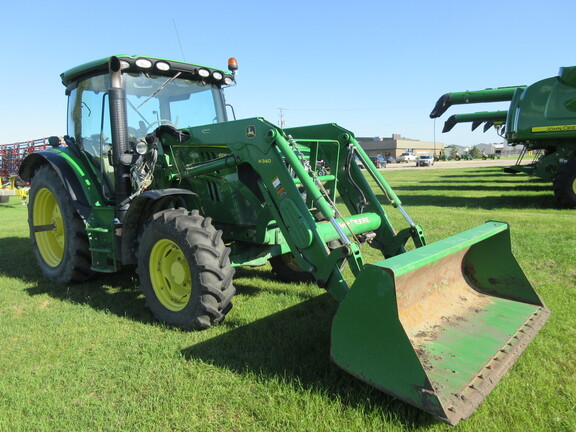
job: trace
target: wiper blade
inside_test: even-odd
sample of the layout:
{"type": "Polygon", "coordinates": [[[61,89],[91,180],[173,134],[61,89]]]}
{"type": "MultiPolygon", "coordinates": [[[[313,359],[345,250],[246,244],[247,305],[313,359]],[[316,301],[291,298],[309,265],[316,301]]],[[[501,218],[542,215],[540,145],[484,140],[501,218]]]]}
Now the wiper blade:
{"type": "Polygon", "coordinates": [[[157,94],[162,90],[169,84],[179,76],[181,75],[181,72],[179,72],[173,77],[168,79],[145,100],[136,108],[138,109],[143,106],[143,105],[157,94]]]}

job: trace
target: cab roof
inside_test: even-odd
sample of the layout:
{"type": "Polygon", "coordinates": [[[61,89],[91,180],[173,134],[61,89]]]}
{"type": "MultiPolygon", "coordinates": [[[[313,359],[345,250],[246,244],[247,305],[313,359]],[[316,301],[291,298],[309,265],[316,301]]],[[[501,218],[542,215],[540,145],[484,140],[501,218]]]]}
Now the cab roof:
{"type": "Polygon", "coordinates": [[[138,55],[117,55],[107,57],[89,62],[75,67],[61,74],[62,84],[67,87],[81,79],[108,72],[109,63],[112,58],[116,57],[120,60],[122,71],[129,72],[148,72],[158,75],[174,76],[174,72],[180,72],[182,78],[195,80],[218,85],[230,85],[234,80],[233,75],[217,69],[190,63],[154,57],[138,55]]]}

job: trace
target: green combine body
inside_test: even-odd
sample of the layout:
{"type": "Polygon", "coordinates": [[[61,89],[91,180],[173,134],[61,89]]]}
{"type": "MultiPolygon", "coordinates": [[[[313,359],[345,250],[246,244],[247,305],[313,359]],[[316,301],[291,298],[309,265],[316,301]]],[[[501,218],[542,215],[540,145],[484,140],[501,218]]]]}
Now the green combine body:
{"type": "Polygon", "coordinates": [[[282,129],[261,118],[228,121],[222,88],[234,83],[234,75],[217,69],[150,57],[114,56],[81,66],[61,75],[69,98],[67,143],[27,156],[20,169],[20,177],[31,181],[29,213],[30,234],[37,261],[46,278],[63,283],[82,281],[98,272],[113,272],[136,265],[140,283],[148,307],[159,320],[185,329],[202,330],[222,321],[232,306],[234,267],[270,264],[279,279],[292,282],[317,282],[340,304],[333,322],[331,356],[336,364],[365,382],[402,399],[452,425],[469,416],[491,390],[546,321],[549,313],[512,255],[508,225],[494,221],[427,246],[422,228],[411,221],[401,202],[350,132],[335,124],[282,129]],[[405,215],[406,226],[396,231],[376,193],[386,197],[386,206],[405,215]],[[361,251],[369,246],[380,252],[380,261],[366,265],[361,251]],[[358,163],[379,188],[374,192],[358,163]],[[349,265],[353,279],[344,279],[343,266],[349,265]],[[415,249],[407,251],[406,242],[413,241],[415,249]]]}
{"type": "Polygon", "coordinates": [[[449,93],[442,96],[431,113],[430,118],[436,118],[442,115],[451,105],[473,103],[511,101],[508,111],[484,112],[452,115],[446,122],[443,132],[449,132],[457,123],[472,122],[473,131],[480,123],[485,123],[485,132],[493,125],[500,126],[504,136],[510,145],[523,145],[523,150],[515,165],[504,169],[510,173],[523,173],[553,182],[555,196],[559,204],[566,207],[576,208],[576,67],[561,67],[558,76],[545,79],[531,85],[474,91],[449,93]],[[526,164],[522,161],[526,154],[536,155],[531,163],[526,164]]]}

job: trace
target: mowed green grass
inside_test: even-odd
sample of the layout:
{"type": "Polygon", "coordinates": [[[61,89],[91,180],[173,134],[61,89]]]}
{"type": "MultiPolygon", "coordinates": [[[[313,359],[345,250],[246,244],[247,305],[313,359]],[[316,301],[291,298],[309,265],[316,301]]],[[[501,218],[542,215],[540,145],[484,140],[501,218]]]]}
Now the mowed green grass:
{"type": "MultiPolygon", "coordinates": [[[[223,324],[204,332],[183,332],[153,321],[129,269],[119,274],[100,275],[81,285],[56,285],[42,278],[32,255],[28,235],[26,208],[15,198],[0,207],[0,431],[356,431],[453,430],[427,414],[371,388],[342,371],[329,361],[330,323],[338,305],[317,286],[277,283],[268,267],[237,270],[235,305],[223,324]]],[[[521,176],[506,175],[495,167],[459,169],[382,170],[415,221],[424,227],[429,243],[491,220],[510,222],[514,255],[553,315],[521,357],[471,418],[460,423],[454,430],[477,431],[576,431],[576,250],[575,211],[556,209],[550,185],[521,176]]],[[[388,211],[397,229],[407,226],[397,211],[388,211]]],[[[374,253],[368,253],[368,259],[378,259],[374,253]]]]}

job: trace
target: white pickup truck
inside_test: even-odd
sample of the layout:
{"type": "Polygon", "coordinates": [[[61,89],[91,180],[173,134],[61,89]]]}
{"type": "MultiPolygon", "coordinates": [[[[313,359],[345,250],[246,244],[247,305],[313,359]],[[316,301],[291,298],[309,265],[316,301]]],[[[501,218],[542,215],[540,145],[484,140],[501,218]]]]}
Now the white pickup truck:
{"type": "Polygon", "coordinates": [[[398,162],[407,162],[405,163],[411,162],[415,162],[417,158],[416,157],[413,153],[407,152],[403,152],[398,158],[398,162]]]}

